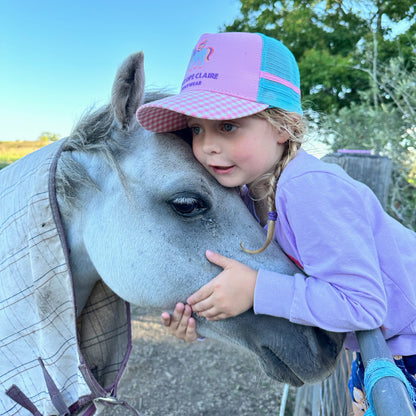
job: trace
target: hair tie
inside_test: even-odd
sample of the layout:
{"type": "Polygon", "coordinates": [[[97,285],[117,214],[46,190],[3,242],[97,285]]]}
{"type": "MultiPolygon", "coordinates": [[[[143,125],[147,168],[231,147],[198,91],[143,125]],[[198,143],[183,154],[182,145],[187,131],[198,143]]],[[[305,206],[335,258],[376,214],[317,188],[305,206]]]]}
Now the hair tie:
{"type": "Polygon", "coordinates": [[[272,221],[276,221],[277,219],[277,212],[275,211],[272,211],[268,212],[268,219],[272,221]]]}

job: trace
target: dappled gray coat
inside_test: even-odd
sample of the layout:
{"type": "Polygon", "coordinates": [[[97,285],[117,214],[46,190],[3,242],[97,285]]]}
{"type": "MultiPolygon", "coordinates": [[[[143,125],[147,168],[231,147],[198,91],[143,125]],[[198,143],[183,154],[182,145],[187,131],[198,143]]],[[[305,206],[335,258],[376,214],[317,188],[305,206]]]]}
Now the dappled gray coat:
{"type": "Polygon", "coordinates": [[[31,154],[0,171],[0,415],[42,415],[73,414],[81,409],[84,415],[94,414],[93,398],[115,395],[118,381],[125,366],[131,347],[129,306],[101,283],[96,286],[81,316],[77,320],[71,274],[68,263],[68,255],[57,203],[54,186],[56,166],[60,151],[60,142],[56,142],[31,154]]]}

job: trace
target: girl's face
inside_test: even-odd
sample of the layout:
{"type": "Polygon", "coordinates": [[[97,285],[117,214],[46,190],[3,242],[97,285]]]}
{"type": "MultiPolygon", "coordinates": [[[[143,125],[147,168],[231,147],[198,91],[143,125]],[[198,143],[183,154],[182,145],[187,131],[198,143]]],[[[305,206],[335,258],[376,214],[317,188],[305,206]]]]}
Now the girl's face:
{"type": "Polygon", "coordinates": [[[220,184],[226,187],[237,187],[245,184],[249,185],[256,179],[266,173],[271,172],[275,164],[281,159],[284,149],[284,144],[288,138],[286,133],[278,133],[268,121],[252,116],[231,120],[208,120],[189,117],[188,124],[193,134],[193,152],[196,158],[220,184]]]}

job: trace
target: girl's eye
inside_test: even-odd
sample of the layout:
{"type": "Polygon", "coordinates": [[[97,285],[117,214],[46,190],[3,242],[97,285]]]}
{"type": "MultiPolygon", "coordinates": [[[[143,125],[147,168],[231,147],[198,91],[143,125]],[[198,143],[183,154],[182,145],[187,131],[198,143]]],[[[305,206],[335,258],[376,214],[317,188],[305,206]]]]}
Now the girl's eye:
{"type": "Polygon", "coordinates": [[[192,132],[193,136],[200,134],[201,130],[202,129],[198,126],[194,126],[190,127],[190,128],[192,132]]]}
{"type": "Polygon", "coordinates": [[[224,131],[226,132],[230,132],[236,129],[236,126],[230,123],[224,123],[223,126],[224,131]]]}

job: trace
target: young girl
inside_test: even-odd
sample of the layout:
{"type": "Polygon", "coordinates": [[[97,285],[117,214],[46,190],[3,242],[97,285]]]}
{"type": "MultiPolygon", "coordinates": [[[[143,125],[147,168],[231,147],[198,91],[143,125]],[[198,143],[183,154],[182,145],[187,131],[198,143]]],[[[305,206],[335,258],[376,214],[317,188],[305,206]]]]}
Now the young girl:
{"type": "MultiPolygon", "coordinates": [[[[241,187],[242,198],[252,213],[267,230],[265,246],[251,252],[262,251],[274,238],[285,252],[305,273],[290,276],[263,270],[255,270],[237,261],[207,250],[206,255],[209,261],[224,269],[220,274],[187,299],[187,304],[178,303],[172,316],[163,312],[162,319],[170,333],[191,342],[197,337],[193,313],[210,320],[226,319],[253,308],[254,313],[286,318],[292,322],[320,327],[327,330],[347,333],[346,347],[358,351],[354,331],[381,327],[392,354],[400,356],[400,366],[407,375],[416,373],[413,357],[416,353],[416,288],[413,274],[416,270],[416,234],[403,226],[385,213],[376,197],[368,187],[352,179],[338,166],[322,162],[300,149],[305,129],[302,114],[298,65],[291,53],[281,42],[261,34],[241,33],[202,34],[194,50],[179,94],[141,106],[138,111],[138,120],[144,128],[157,132],[172,132],[187,128],[191,130],[193,151],[196,158],[224,187],[241,187]]],[[[356,371],[363,371],[358,355],[351,383],[351,390],[357,398],[357,389],[362,390],[356,371]]]]}

